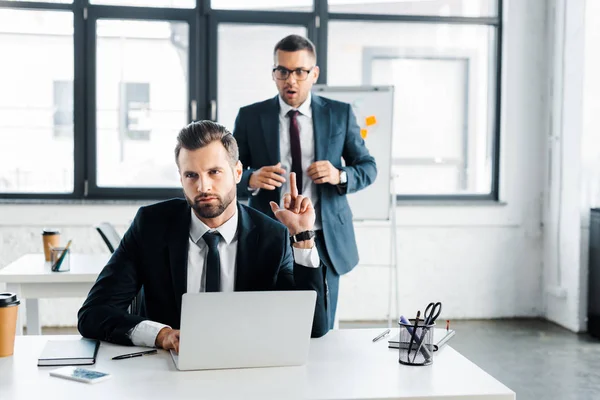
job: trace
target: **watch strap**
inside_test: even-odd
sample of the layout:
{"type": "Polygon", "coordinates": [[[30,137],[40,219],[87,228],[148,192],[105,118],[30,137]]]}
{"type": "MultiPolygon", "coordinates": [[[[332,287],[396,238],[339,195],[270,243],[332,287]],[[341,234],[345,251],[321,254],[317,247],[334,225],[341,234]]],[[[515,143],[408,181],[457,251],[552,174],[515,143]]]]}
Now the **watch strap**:
{"type": "Polygon", "coordinates": [[[295,235],[290,236],[290,240],[292,243],[296,243],[302,241],[309,240],[315,237],[315,231],[313,230],[308,230],[299,233],[295,235]]]}

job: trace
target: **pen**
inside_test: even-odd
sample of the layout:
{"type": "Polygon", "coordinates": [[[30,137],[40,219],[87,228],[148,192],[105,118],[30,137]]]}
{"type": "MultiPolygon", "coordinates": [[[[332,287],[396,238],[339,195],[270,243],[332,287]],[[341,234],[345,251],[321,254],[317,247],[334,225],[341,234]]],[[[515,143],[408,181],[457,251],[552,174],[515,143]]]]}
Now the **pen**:
{"type": "Polygon", "coordinates": [[[142,356],[145,355],[155,354],[157,353],[157,349],[152,349],[154,350],[151,350],[121,355],[113,357],[112,360],[120,360],[125,359],[142,356]]]}
{"type": "Polygon", "coordinates": [[[390,333],[390,329],[387,329],[382,333],[374,338],[372,341],[375,342],[386,336],[386,335],[390,333]]]}
{"type": "Polygon", "coordinates": [[[410,354],[413,343],[415,339],[415,336],[418,326],[419,319],[421,314],[419,309],[419,311],[417,313],[415,320],[415,322],[408,349],[407,356],[407,362],[410,362],[409,359],[410,354]]]}

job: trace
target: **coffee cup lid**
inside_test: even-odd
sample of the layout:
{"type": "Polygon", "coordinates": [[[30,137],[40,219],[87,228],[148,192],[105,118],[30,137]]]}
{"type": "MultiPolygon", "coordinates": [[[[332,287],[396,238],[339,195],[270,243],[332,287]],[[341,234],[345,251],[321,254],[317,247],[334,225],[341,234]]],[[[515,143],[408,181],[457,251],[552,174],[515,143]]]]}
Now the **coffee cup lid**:
{"type": "Polygon", "coordinates": [[[57,229],[49,228],[44,228],[42,232],[42,235],[53,235],[58,234],[61,232],[57,229]]]}
{"type": "Polygon", "coordinates": [[[5,292],[4,293],[0,293],[0,308],[3,307],[7,307],[16,305],[20,304],[20,301],[15,293],[5,292]]]}

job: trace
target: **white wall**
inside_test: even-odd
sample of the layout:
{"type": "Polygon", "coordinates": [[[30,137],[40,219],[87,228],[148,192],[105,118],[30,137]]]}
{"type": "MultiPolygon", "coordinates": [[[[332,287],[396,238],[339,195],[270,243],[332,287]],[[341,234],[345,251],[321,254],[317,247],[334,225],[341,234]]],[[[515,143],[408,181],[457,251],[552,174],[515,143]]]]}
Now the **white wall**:
{"type": "Polygon", "coordinates": [[[583,330],[588,329],[583,323],[587,324],[588,265],[590,218],[589,208],[600,208],[600,97],[599,93],[600,87],[600,29],[600,1],[587,0],[585,11],[585,51],[583,90],[583,125],[581,145],[582,178],[581,199],[580,206],[582,222],[581,231],[581,260],[580,265],[582,270],[581,279],[580,307],[579,314],[583,330]]]}
{"type": "Polygon", "coordinates": [[[600,106],[598,94],[600,59],[600,29],[596,26],[600,16],[600,4],[592,0],[555,0],[550,12],[552,19],[548,30],[555,38],[551,56],[553,85],[549,87],[552,98],[551,107],[551,128],[548,133],[547,165],[549,169],[545,185],[544,218],[544,289],[545,314],[547,318],[574,331],[585,331],[587,327],[589,208],[600,205],[600,106]]]}
{"type": "MultiPolygon", "coordinates": [[[[398,207],[397,241],[400,270],[400,313],[411,314],[431,300],[443,300],[445,318],[486,318],[542,315],[542,260],[541,203],[543,184],[543,155],[546,121],[546,10],[545,2],[534,0],[506,0],[504,39],[502,117],[502,203],[435,205],[404,204],[398,207]]],[[[105,251],[100,239],[90,226],[103,219],[111,221],[123,229],[134,216],[137,205],[0,205],[0,268],[27,252],[41,250],[39,232],[44,225],[59,226],[66,236],[75,238],[74,251],[105,251]]],[[[356,225],[362,264],[342,279],[339,309],[339,315],[342,320],[386,319],[389,269],[385,266],[389,252],[389,230],[385,225],[362,223],[356,225]]],[[[63,301],[60,311],[49,313],[50,303],[42,303],[43,324],[74,324],[76,311],[82,299],[63,301]]]]}
{"type": "Polygon", "coordinates": [[[600,98],[597,91],[600,86],[600,29],[597,24],[600,19],[600,3],[593,0],[555,0],[555,8],[550,12],[555,16],[549,28],[555,36],[552,77],[555,84],[551,89],[552,100],[551,112],[553,124],[550,133],[547,159],[551,174],[547,182],[544,211],[544,249],[545,313],[547,318],[574,331],[585,331],[587,327],[589,208],[600,206],[600,113],[600,98]]]}
{"type": "Polygon", "coordinates": [[[544,288],[545,310],[547,318],[575,331],[579,331],[582,327],[579,315],[580,303],[581,220],[579,208],[581,164],[579,158],[581,152],[582,102],[583,34],[584,0],[568,1],[556,0],[550,10],[551,21],[548,31],[555,37],[549,62],[552,66],[551,76],[553,84],[550,88],[551,102],[551,122],[549,134],[547,160],[549,169],[546,181],[546,191],[544,207],[544,288]]]}

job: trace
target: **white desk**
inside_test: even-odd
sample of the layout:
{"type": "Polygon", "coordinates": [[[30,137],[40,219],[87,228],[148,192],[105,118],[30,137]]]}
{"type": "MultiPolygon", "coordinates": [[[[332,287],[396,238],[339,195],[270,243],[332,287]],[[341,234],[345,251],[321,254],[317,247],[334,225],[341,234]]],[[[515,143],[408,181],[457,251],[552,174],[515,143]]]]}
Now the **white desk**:
{"type": "MultiPolygon", "coordinates": [[[[100,272],[110,258],[110,254],[70,254],[70,271],[64,272],[51,272],[51,262],[45,262],[43,254],[27,254],[0,270],[0,282],[6,282],[8,291],[17,293],[20,299],[26,299],[26,305],[27,313],[26,317],[28,334],[41,335],[38,298],[53,298],[86,297],[88,293],[100,272]]],[[[20,314],[17,323],[17,334],[22,335],[23,325],[20,314]]]]}
{"type": "Polygon", "coordinates": [[[514,400],[516,394],[447,345],[435,353],[434,364],[426,367],[409,367],[398,363],[397,350],[387,349],[387,339],[373,343],[371,339],[380,333],[380,329],[331,331],[321,339],[312,339],[308,365],[299,367],[267,368],[180,372],[176,370],[168,353],[159,349],[159,354],[116,361],[109,360],[115,355],[133,352],[137,349],[101,343],[96,365],[87,367],[112,374],[109,380],[92,385],[51,377],[48,372],[56,367],[36,367],[37,359],[48,339],[76,339],[78,336],[17,336],[14,356],[0,359],[0,399],[58,399],[62,400],[123,399],[277,399],[347,399],[476,400],[514,400]]]}

